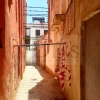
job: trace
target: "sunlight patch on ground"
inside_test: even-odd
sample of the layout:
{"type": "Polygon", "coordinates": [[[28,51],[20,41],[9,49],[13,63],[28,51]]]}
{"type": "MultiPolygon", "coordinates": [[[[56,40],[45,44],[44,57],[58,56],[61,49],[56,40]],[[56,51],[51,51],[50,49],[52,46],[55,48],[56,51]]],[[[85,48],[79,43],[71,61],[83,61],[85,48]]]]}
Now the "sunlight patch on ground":
{"type": "MultiPolygon", "coordinates": [[[[25,71],[23,75],[23,79],[21,81],[18,89],[18,93],[16,97],[16,100],[29,100],[29,92],[30,90],[31,89],[37,86],[38,83],[43,80],[43,78],[37,69],[33,66],[26,66],[26,67],[25,71]],[[23,92],[24,90],[24,94],[23,92]]],[[[30,99],[31,100],[39,100],[37,99],[30,99]]]]}

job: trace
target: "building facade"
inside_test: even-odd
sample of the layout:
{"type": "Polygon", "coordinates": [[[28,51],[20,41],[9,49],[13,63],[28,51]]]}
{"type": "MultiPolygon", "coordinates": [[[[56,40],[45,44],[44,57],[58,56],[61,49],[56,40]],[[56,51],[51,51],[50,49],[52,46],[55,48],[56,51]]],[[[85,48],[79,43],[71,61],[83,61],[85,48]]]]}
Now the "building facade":
{"type": "Polygon", "coordinates": [[[1,0],[0,3],[0,14],[1,12],[0,21],[0,100],[14,100],[14,96],[15,96],[18,85],[20,80],[22,79],[25,66],[25,48],[17,46],[25,43],[23,38],[25,35],[25,29],[23,25],[24,21],[26,24],[26,16],[23,16],[24,10],[25,8],[22,7],[26,6],[26,1],[24,0],[1,0]]]}
{"type": "MultiPolygon", "coordinates": [[[[53,44],[54,43],[62,43],[61,45],[47,46],[46,50],[46,54],[44,57],[46,60],[45,64],[45,68],[50,74],[55,76],[55,78],[60,80],[61,85],[62,89],[64,92],[67,99],[68,100],[99,100],[100,98],[100,93],[99,95],[100,89],[100,79],[99,81],[100,73],[100,63],[99,65],[100,55],[99,53],[100,49],[100,43],[99,45],[100,37],[100,27],[100,0],[92,1],[94,0],[48,0],[48,5],[49,11],[48,16],[49,14],[49,21],[48,19],[49,25],[48,23],[49,28],[48,33],[48,43],[50,43],[49,40],[51,40],[53,44]]],[[[40,52],[44,49],[46,48],[40,48],[40,52]]],[[[39,62],[43,62],[42,60],[39,62]]]]}
{"type": "Polygon", "coordinates": [[[29,64],[36,63],[36,45],[35,47],[37,40],[38,42],[38,39],[48,31],[48,23],[41,23],[43,24],[39,23],[32,23],[28,25],[27,24],[26,33],[26,37],[25,38],[26,44],[30,44],[34,46],[27,46],[26,59],[26,63],[29,64]]]}

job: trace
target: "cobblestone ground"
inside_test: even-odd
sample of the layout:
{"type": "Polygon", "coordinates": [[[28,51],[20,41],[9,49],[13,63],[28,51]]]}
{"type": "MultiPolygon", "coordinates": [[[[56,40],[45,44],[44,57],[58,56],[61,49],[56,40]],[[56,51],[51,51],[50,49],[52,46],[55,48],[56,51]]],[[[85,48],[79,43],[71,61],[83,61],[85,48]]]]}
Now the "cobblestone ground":
{"type": "Polygon", "coordinates": [[[50,76],[44,69],[39,66],[26,66],[26,67],[23,79],[21,81],[19,86],[17,95],[16,96],[15,100],[66,100],[63,93],[61,89],[58,81],[53,78],[55,77],[50,76]]]}

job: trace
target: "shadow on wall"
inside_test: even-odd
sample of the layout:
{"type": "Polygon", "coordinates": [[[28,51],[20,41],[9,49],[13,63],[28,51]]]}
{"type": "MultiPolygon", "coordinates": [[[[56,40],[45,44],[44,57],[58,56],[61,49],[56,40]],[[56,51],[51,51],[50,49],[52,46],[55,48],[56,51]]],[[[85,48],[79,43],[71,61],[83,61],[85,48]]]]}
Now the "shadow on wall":
{"type": "Polygon", "coordinates": [[[36,84],[35,88],[33,85],[33,88],[29,90],[29,95],[28,100],[66,100],[64,95],[62,91],[61,90],[60,85],[58,81],[53,78],[55,77],[50,76],[52,75],[47,74],[47,72],[42,68],[38,66],[34,67],[37,69],[39,73],[43,78],[41,81],[37,75],[36,77],[38,77],[38,78],[32,79],[36,84]],[[39,79],[40,81],[39,83],[39,79]]]}
{"type": "MultiPolygon", "coordinates": [[[[37,46],[36,49],[36,63],[41,66],[41,67],[46,68],[46,57],[49,53],[50,49],[49,51],[50,47],[50,45],[43,45],[41,46],[37,46]]],[[[44,42],[44,39],[40,39],[40,43],[38,40],[37,44],[45,44],[47,41],[47,44],[53,43],[53,42],[50,38],[49,40],[44,42]]]]}
{"type": "Polygon", "coordinates": [[[12,0],[8,0],[9,12],[11,7],[11,6],[13,3],[13,1],[12,0]]]}
{"type": "Polygon", "coordinates": [[[47,53],[46,55],[47,49],[46,50],[47,46],[45,45],[43,46],[39,46],[37,47],[36,56],[36,61],[37,65],[39,65],[45,69],[46,67],[46,57],[47,53]]]}

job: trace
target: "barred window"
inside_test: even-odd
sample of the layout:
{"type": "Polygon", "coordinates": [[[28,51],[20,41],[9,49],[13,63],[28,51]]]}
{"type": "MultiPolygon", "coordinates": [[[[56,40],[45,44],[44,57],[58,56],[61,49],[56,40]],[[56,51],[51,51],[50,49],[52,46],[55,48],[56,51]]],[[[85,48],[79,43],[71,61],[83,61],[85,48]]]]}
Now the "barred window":
{"type": "Polygon", "coordinates": [[[40,30],[36,30],[36,36],[40,36],[40,30]]]}
{"type": "Polygon", "coordinates": [[[49,30],[44,30],[44,34],[47,34],[45,33],[49,30]]]}

